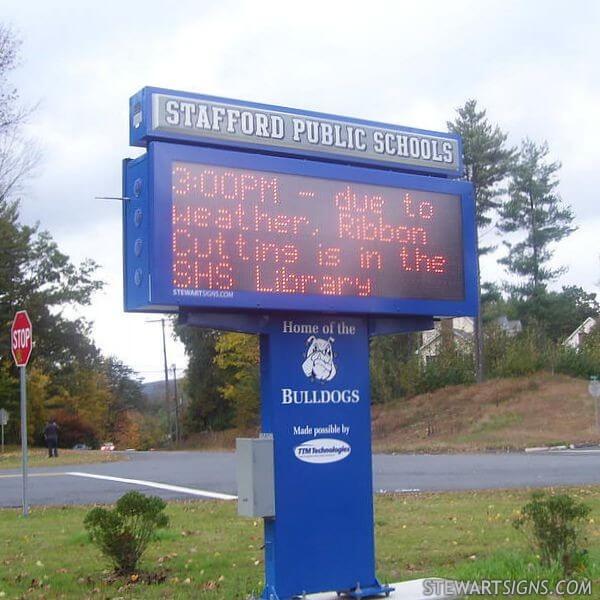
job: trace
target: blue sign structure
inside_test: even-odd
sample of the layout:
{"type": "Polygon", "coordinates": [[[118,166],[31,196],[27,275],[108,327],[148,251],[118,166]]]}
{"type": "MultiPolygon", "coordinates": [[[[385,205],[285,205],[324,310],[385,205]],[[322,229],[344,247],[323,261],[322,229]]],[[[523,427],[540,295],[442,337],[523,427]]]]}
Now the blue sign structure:
{"type": "Polygon", "coordinates": [[[369,336],[432,328],[434,317],[477,314],[475,212],[472,186],[461,179],[461,144],[457,136],[309,112],[147,87],[130,100],[130,142],[148,149],[139,159],[124,161],[124,283],[126,311],[178,312],[182,324],[261,334],[261,436],[273,441],[273,499],[265,516],[265,600],[288,600],[309,593],[333,590],[357,598],[389,594],[392,588],[378,582],[375,571],[369,373],[369,336]]]}
{"type": "Polygon", "coordinates": [[[385,591],[375,577],[374,553],[370,399],[368,364],[368,334],[366,321],[360,318],[314,317],[292,314],[273,319],[261,341],[261,355],[268,359],[261,373],[262,431],[273,434],[275,444],[275,479],[286,483],[276,487],[275,518],[266,520],[265,534],[267,593],[280,598],[288,598],[299,593],[329,590],[369,593],[385,591]]]}

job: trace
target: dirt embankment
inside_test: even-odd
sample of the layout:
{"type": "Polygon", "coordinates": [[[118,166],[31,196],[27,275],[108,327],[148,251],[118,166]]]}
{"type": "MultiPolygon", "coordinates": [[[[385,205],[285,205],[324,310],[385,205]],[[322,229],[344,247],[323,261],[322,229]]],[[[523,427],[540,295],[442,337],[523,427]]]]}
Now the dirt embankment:
{"type": "Polygon", "coordinates": [[[576,443],[600,443],[600,436],[595,425],[595,414],[593,400],[588,394],[586,381],[565,376],[541,373],[529,377],[491,380],[479,385],[453,386],[412,398],[373,407],[373,444],[375,452],[467,452],[491,450],[511,450],[534,446],[576,443]]]}

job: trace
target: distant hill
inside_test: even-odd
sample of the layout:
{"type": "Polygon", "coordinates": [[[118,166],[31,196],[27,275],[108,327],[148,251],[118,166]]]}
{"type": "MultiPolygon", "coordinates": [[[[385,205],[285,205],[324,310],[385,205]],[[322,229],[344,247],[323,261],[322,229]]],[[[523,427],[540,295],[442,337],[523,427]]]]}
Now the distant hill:
{"type": "MultiPolygon", "coordinates": [[[[165,389],[164,380],[157,380],[159,381],[146,382],[142,384],[142,392],[146,402],[151,407],[164,406],[165,400],[165,389]]],[[[183,389],[183,378],[177,378],[178,393],[181,394],[183,389]]],[[[174,393],[173,388],[173,381],[169,378],[169,394],[171,401],[174,393]]]]}

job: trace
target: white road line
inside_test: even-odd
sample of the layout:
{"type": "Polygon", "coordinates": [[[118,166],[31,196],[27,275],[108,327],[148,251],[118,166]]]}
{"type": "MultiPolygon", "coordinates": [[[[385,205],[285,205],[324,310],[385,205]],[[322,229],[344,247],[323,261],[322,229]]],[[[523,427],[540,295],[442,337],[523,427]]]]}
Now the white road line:
{"type": "Polygon", "coordinates": [[[237,496],[215,492],[161,483],[149,481],[116,477],[80,472],[67,472],[66,475],[103,480],[113,481],[123,483],[142,486],[170,491],[203,497],[214,499],[227,500],[236,500],[237,496]]]}
{"type": "MultiPolygon", "coordinates": [[[[62,472],[52,472],[50,473],[29,473],[27,477],[48,477],[63,476],[67,474],[62,472]]],[[[0,474],[0,478],[21,478],[23,474],[19,473],[17,474],[0,474]]]]}

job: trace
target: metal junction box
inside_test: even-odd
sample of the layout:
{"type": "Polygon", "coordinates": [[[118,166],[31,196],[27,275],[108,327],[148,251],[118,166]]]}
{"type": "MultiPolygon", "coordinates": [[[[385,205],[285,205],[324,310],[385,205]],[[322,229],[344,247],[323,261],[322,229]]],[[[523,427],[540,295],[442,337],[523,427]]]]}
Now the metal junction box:
{"type": "Polygon", "coordinates": [[[237,478],[238,492],[238,515],[248,517],[275,517],[274,478],[273,439],[265,437],[256,439],[246,438],[237,438],[236,445],[237,478]]]}

